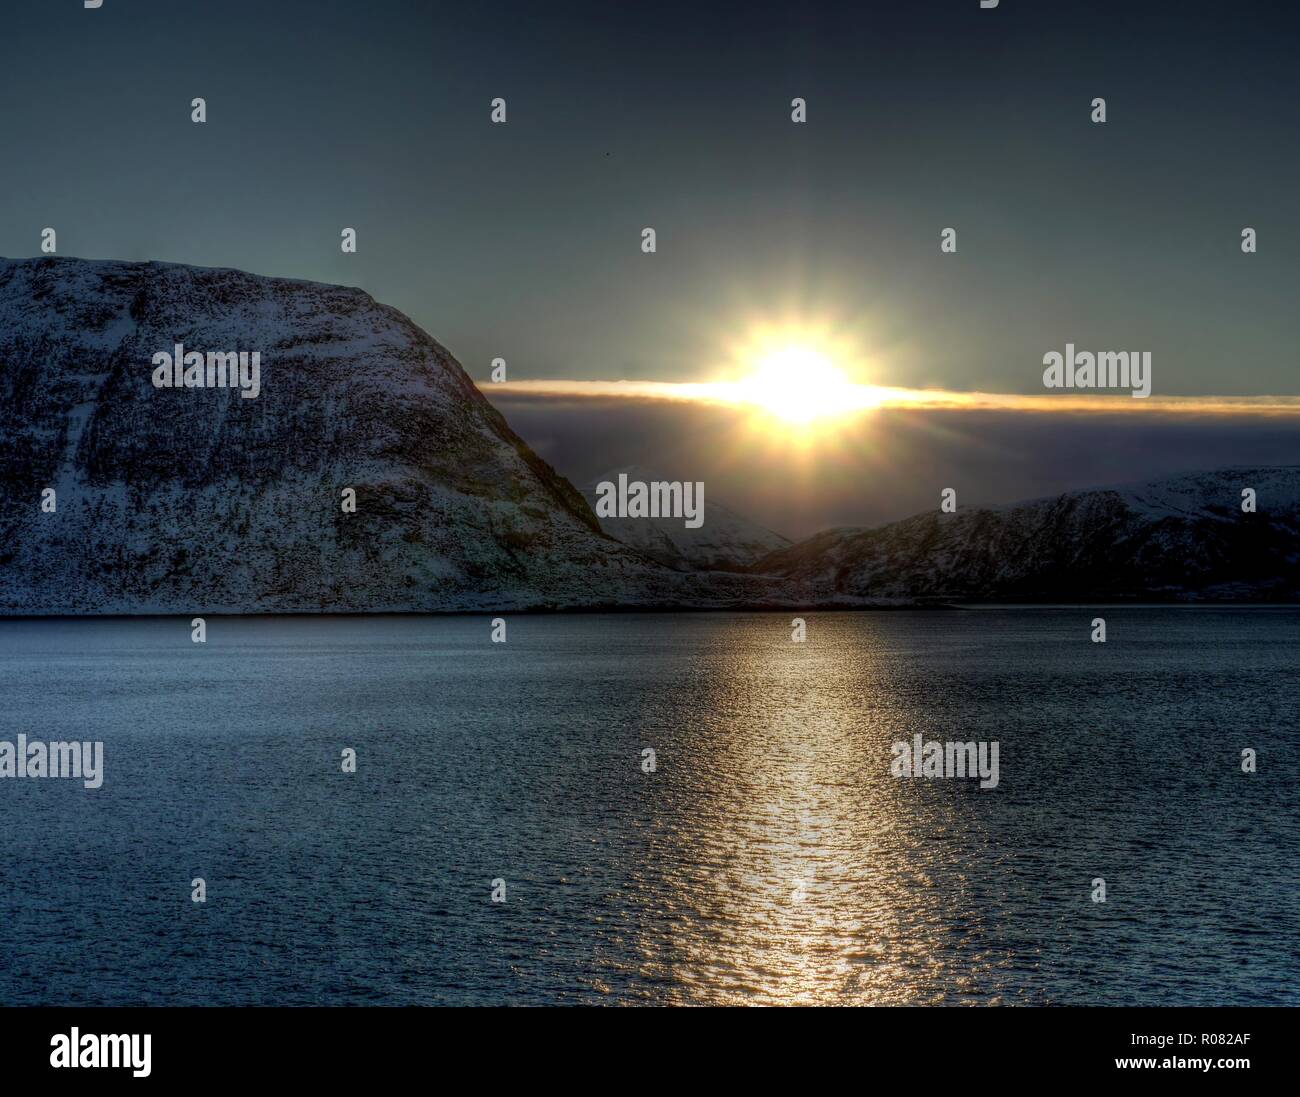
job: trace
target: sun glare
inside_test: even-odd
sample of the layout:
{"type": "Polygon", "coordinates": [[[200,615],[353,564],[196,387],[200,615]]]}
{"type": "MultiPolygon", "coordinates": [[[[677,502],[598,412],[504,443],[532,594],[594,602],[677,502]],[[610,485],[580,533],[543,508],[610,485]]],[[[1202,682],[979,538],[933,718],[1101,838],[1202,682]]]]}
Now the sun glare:
{"type": "Polygon", "coordinates": [[[809,347],[791,344],[767,353],[758,361],[754,374],[738,382],[739,396],[786,423],[801,425],[852,410],[859,401],[858,389],[827,356],[809,347]]]}

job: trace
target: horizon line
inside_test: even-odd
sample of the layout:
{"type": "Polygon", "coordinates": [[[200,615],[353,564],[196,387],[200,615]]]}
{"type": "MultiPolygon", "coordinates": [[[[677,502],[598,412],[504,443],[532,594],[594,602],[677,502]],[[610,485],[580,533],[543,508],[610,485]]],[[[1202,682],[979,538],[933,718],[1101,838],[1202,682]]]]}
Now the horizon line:
{"type": "MultiPolygon", "coordinates": [[[[932,410],[1105,413],[1153,413],[1274,416],[1300,416],[1300,396],[1266,395],[1235,396],[1209,395],[1133,397],[1129,392],[1083,393],[1076,391],[1037,394],[1009,393],[851,384],[855,396],[837,416],[881,410],[927,409],[932,410]]],[[[475,386],[486,396],[492,393],[538,398],[631,399],[659,402],[707,404],[726,407],[757,407],[742,381],[684,382],[621,380],[533,379],[498,382],[474,380],[475,386]]]]}

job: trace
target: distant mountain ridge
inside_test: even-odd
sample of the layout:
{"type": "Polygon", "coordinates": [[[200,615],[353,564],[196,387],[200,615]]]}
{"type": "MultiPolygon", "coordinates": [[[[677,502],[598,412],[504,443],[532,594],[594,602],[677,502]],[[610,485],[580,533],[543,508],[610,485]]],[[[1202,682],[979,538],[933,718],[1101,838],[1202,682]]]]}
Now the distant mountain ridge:
{"type": "Polygon", "coordinates": [[[1113,600],[1300,601],[1300,465],[1201,472],[1124,486],[1073,491],[1048,498],[989,507],[959,507],[956,513],[929,512],[873,529],[829,530],[760,560],[750,570],[782,578],[791,596],[813,603],[910,600],[931,601],[1082,601],[1113,600]],[[1257,512],[1242,512],[1242,490],[1255,490],[1257,512]]]}

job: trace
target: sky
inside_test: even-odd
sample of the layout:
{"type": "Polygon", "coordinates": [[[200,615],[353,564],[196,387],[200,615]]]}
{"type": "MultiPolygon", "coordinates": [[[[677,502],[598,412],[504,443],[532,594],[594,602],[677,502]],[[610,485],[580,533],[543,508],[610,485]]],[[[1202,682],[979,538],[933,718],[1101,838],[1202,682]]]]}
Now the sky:
{"type": "MultiPolygon", "coordinates": [[[[42,227],[57,228],[60,255],[192,263],[353,285],[406,312],[484,382],[500,356],[511,380],[697,382],[743,371],[754,331],[774,327],[830,340],[852,381],[910,389],[1043,395],[1043,354],[1066,347],[1150,350],[1156,397],[1297,395],[1300,267],[1300,15],[1283,3],[1003,2],[987,11],[974,0],[843,4],[449,4],[387,0],[107,0],[95,11],[74,0],[8,0],[0,17],[0,256],[38,255],[42,227]],[[357,229],[357,253],[340,252],[341,228],[357,229]],[[491,124],[492,98],[506,99],[507,124],[491,124]],[[1240,231],[1257,230],[1258,253],[1242,254],[1240,231]],[[940,231],[956,228],[957,252],[940,253],[940,231]],[[207,123],[190,122],[193,97],[206,98],[207,123]],[[793,97],[807,100],[807,123],[791,123],[793,97]],[[1107,99],[1107,122],[1090,121],[1095,96],[1107,99]],[[656,229],[656,252],[641,251],[642,228],[656,229]]],[[[991,500],[1199,464],[1285,460],[1293,418],[1175,417],[1152,406],[1145,418],[1063,415],[1054,420],[1069,442],[1031,426],[1047,414],[936,411],[870,415],[840,433],[824,478],[809,483],[807,446],[790,449],[775,422],[761,456],[775,481],[736,493],[758,506],[797,483],[802,496],[764,515],[783,531],[899,516],[934,486],[906,469],[982,469],[975,491],[991,500]],[[907,486],[879,504],[829,489],[829,481],[884,469],[907,486]],[[880,423],[928,422],[907,444],[880,423]],[[1124,451],[1125,469],[1101,455],[1124,451]]],[[[701,479],[757,447],[735,443],[739,412],[633,398],[598,398],[488,391],[527,441],[573,479],[626,461],[680,468],[694,451],[701,479]],[[688,441],[702,432],[728,440],[721,455],[688,441]]]]}

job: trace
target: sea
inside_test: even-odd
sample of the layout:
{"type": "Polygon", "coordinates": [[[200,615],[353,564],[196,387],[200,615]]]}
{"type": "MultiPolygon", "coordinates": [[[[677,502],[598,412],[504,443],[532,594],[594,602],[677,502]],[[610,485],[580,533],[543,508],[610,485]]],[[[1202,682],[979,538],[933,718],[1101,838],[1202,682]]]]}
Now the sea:
{"type": "Polygon", "coordinates": [[[398,1005],[707,1004],[1300,1005],[1300,608],[1012,607],[802,613],[803,634],[791,613],[508,615],[503,643],[489,616],[210,617],[200,644],[188,618],[0,620],[0,742],[102,742],[102,781],[0,775],[0,1004],[398,1005]],[[923,742],[997,744],[998,780],[894,773],[919,734],[923,742]]]}

